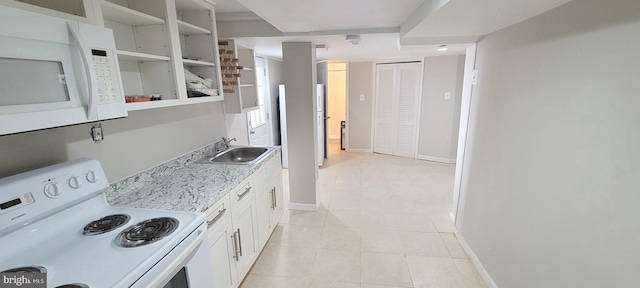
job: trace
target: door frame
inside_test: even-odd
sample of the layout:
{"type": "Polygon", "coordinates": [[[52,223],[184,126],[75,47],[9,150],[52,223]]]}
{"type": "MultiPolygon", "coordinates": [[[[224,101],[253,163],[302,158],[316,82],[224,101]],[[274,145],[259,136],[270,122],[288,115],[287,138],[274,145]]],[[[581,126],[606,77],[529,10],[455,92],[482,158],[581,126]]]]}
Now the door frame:
{"type": "Polygon", "coordinates": [[[421,115],[421,110],[424,76],[424,57],[407,57],[409,58],[386,59],[374,61],[372,69],[373,71],[373,89],[371,126],[371,152],[374,153],[374,148],[376,136],[375,134],[376,116],[376,104],[378,99],[377,86],[377,65],[382,64],[395,64],[411,62],[419,62],[421,67],[419,73],[418,103],[415,131],[416,138],[414,144],[413,159],[417,159],[419,144],[420,119],[421,115]]]}
{"type": "Polygon", "coordinates": [[[350,116],[349,109],[350,96],[349,89],[350,85],[349,68],[350,63],[348,61],[344,63],[346,63],[345,70],[345,82],[346,80],[345,87],[345,122],[346,123],[345,130],[345,147],[344,147],[347,152],[351,151],[350,147],[349,134],[350,136],[349,114],[350,116]]]}
{"type": "Polygon", "coordinates": [[[345,151],[349,152],[349,105],[349,81],[350,83],[349,74],[349,66],[350,62],[346,61],[327,61],[327,80],[325,86],[325,105],[324,110],[325,118],[325,149],[327,149],[326,157],[324,158],[328,159],[328,147],[329,143],[328,124],[329,111],[328,113],[329,101],[329,71],[328,64],[335,63],[345,63],[345,95],[344,99],[345,103],[345,113],[344,117],[346,123],[345,136],[345,151]]]}
{"type": "Polygon", "coordinates": [[[457,233],[462,225],[462,220],[464,213],[464,209],[466,201],[466,186],[467,184],[464,178],[463,178],[466,166],[465,159],[471,156],[471,151],[466,156],[466,150],[470,119],[471,109],[471,103],[474,85],[473,80],[476,62],[477,43],[475,43],[466,48],[464,73],[461,106],[459,133],[456,164],[454,183],[452,210],[450,217],[453,222],[457,233]]]}
{"type": "MultiPolygon", "coordinates": [[[[264,98],[263,99],[265,107],[265,125],[267,125],[268,142],[267,145],[272,146],[274,145],[272,121],[271,108],[272,105],[271,100],[271,95],[270,79],[269,74],[268,57],[258,54],[254,54],[254,63],[256,78],[257,79],[259,71],[256,64],[257,62],[255,58],[262,58],[264,62],[264,73],[263,94],[264,98]]],[[[249,123],[249,111],[244,115],[247,119],[247,132],[248,142],[251,143],[251,126],[249,123]]]]}

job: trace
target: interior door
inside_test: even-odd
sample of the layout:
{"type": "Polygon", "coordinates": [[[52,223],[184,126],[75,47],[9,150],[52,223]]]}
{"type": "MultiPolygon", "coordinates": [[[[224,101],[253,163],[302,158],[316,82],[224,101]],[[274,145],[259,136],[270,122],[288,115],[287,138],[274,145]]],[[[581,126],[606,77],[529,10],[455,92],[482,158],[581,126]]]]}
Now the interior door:
{"type": "Polygon", "coordinates": [[[374,152],[413,158],[415,154],[416,146],[419,94],[421,81],[421,65],[418,61],[413,63],[378,64],[376,70],[376,98],[375,121],[374,152]]]}
{"type": "Polygon", "coordinates": [[[377,65],[376,82],[376,91],[375,130],[374,153],[392,154],[395,149],[393,141],[392,142],[394,131],[394,115],[393,111],[394,103],[394,95],[397,70],[397,65],[393,64],[387,64],[383,65],[377,65]]]}
{"type": "Polygon", "coordinates": [[[397,98],[395,110],[395,148],[394,155],[413,158],[416,153],[416,145],[418,113],[419,97],[421,79],[420,63],[404,63],[398,64],[397,91],[397,98]]]}
{"type": "Polygon", "coordinates": [[[271,132],[270,121],[268,121],[270,117],[268,110],[270,112],[268,94],[267,75],[265,61],[263,57],[256,56],[255,59],[256,81],[258,96],[257,94],[258,102],[258,109],[247,112],[247,118],[249,138],[249,145],[273,145],[270,138],[271,132]]]}

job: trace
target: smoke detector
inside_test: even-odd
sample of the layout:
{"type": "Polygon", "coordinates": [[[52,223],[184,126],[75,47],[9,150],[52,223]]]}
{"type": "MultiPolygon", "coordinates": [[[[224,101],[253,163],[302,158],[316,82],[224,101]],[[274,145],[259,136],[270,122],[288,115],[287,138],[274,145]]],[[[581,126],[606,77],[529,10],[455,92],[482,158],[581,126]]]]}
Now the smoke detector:
{"type": "Polygon", "coordinates": [[[349,42],[354,45],[358,45],[360,43],[361,39],[359,35],[347,35],[345,40],[349,42]]]}

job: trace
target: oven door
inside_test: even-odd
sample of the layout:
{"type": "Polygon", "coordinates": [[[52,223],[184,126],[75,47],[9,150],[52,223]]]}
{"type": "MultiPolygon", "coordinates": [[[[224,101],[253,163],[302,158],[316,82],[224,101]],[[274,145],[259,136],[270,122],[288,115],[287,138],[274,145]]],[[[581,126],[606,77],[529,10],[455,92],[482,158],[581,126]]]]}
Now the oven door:
{"type": "Polygon", "coordinates": [[[133,284],[129,288],[140,288],[191,287],[198,288],[203,287],[213,287],[212,265],[210,255],[208,251],[208,240],[204,237],[207,226],[203,223],[158,263],[133,284]]]}
{"type": "Polygon", "coordinates": [[[163,286],[163,288],[190,288],[209,287],[213,287],[212,269],[211,260],[209,256],[207,240],[204,239],[193,255],[185,265],[170,279],[168,283],[163,286]]]}

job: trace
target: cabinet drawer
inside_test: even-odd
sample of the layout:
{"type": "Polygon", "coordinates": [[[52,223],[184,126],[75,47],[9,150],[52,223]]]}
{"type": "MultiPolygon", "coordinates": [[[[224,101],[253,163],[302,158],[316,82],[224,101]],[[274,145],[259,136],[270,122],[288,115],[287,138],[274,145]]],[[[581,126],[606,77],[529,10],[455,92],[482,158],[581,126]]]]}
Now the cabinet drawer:
{"type": "Polygon", "coordinates": [[[231,209],[229,195],[225,195],[225,196],[213,205],[208,208],[206,212],[206,217],[207,229],[216,229],[214,228],[219,225],[216,224],[223,221],[220,220],[230,215],[231,209]]]}
{"type": "Polygon", "coordinates": [[[246,199],[251,198],[248,196],[255,194],[255,189],[254,184],[253,177],[249,177],[236,187],[229,193],[231,211],[235,211],[246,199]]]}

